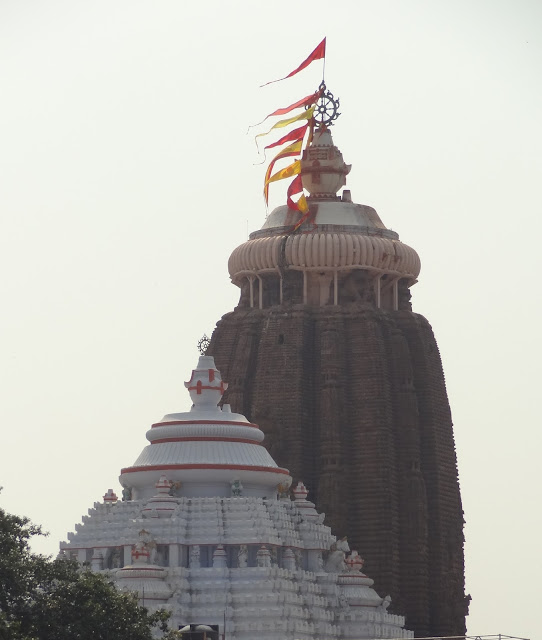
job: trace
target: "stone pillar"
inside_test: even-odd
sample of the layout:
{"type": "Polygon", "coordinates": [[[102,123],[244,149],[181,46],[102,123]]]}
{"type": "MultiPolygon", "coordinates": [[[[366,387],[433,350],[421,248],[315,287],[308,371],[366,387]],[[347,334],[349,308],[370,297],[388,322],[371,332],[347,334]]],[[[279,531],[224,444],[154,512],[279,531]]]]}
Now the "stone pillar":
{"type": "Polygon", "coordinates": [[[399,307],[398,300],[398,279],[393,280],[393,310],[397,311],[399,307]]]}
{"type": "Polygon", "coordinates": [[[82,564],[86,562],[87,558],[87,550],[85,549],[79,549],[77,553],[77,559],[80,564],[82,564]]]}
{"type": "Polygon", "coordinates": [[[169,547],[169,566],[172,567],[178,567],[179,565],[179,546],[176,544],[170,544],[169,547]]]}
{"type": "Polygon", "coordinates": [[[380,274],[376,277],[375,282],[375,298],[376,308],[380,308],[381,306],[381,280],[382,274],[380,274]]]}
{"type": "Polygon", "coordinates": [[[124,545],[123,550],[123,566],[127,566],[131,565],[131,557],[132,545],[124,545]]]}
{"type": "Polygon", "coordinates": [[[250,297],[250,307],[253,308],[254,306],[254,290],[253,285],[254,279],[253,277],[249,277],[250,297]]]}
{"type": "Polygon", "coordinates": [[[259,284],[258,289],[258,308],[261,309],[263,308],[263,281],[261,277],[257,276],[259,284]]]}

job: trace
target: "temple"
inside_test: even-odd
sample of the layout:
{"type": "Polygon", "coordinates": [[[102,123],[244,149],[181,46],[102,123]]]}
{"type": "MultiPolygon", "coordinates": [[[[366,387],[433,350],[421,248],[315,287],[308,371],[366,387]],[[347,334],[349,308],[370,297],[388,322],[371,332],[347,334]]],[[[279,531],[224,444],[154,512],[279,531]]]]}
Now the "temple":
{"type": "Polygon", "coordinates": [[[110,575],[120,589],[136,592],[142,604],[150,609],[165,608],[171,611],[172,628],[187,628],[191,625],[218,626],[221,636],[230,640],[257,638],[273,640],[315,639],[412,638],[414,632],[404,629],[405,617],[389,612],[390,596],[380,597],[372,586],[374,581],[362,572],[364,562],[356,551],[351,551],[346,538],[336,539],[311,500],[302,481],[291,491],[292,478],[286,469],[279,467],[262,444],[265,436],[258,426],[225,405],[218,406],[228,385],[223,381],[212,356],[201,356],[186,386],[193,402],[190,412],[168,414],[146,432],[148,443],[132,466],[121,469],[122,501],[111,488],[60,546],[62,555],[91,565],[92,570],[110,575]]]}
{"type": "Polygon", "coordinates": [[[273,458],[290,470],[295,482],[303,480],[337,536],[347,536],[367,559],[366,568],[381,593],[390,593],[396,610],[406,615],[406,625],[420,637],[464,635],[468,601],[464,593],[463,519],[451,418],[441,361],[432,329],[426,319],[412,311],[410,289],[421,271],[417,251],[400,241],[398,234],[386,227],[373,207],[353,203],[350,191],[343,188],[350,169],[334,143],[329,128],[321,126],[301,158],[301,176],[310,212],[299,226],[299,213],[284,205],[271,212],[263,226],[230,255],[229,272],[233,283],[241,289],[238,306],[218,322],[208,350],[230,383],[225,400],[260,426],[266,437],[266,445],[273,458]]]}

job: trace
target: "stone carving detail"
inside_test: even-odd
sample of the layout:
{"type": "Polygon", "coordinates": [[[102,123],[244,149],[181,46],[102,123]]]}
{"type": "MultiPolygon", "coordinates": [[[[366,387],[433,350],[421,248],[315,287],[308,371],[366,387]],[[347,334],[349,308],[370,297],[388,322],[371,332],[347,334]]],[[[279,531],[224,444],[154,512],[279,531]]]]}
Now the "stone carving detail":
{"type": "Polygon", "coordinates": [[[212,564],[213,568],[227,568],[227,555],[223,545],[218,545],[214,551],[212,559],[212,564]]]}
{"type": "Polygon", "coordinates": [[[346,569],[345,560],[345,556],[350,550],[346,537],[344,537],[333,544],[330,551],[327,561],[325,564],[325,570],[329,573],[340,573],[346,569]]]}
{"type": "Polygon", "coordinates": [[[140,542],[147,551],[150,564],[154,565],[156,563],[157,555],[157,546],[156,542],[150,533],[146,530],[142,529],[139,533],[140,542]]]}
{"type": "Polygon", "coordinates": [[[118,548],[114,548],[112,552],[111,553],[110,562],[110,566],[112,569],[116,569],[120,568],[121,564],[120,551],[118,548]]]}
{"type": "Polygon", "coordinates": [[[296,558],[294,552],[291,548],[287,548],[283,553],[283,568],[292,571],[296,571],[296,558]]]}
{"type": "Polygon", "coordinates": [[[290,499],[290,486],[289,484],[285,482],[286,483],[281,483],[277,485],[277,491],[279,499],[290,499]]]}
{"type": "Polygon", "coordinates": [[[200,568],[200,545],[194,545],[190,547],[190,568],[195,569],[200,568]]]}
{"type": "Polygon", "coordinates": [[[266,545],[262,545],[258,551],[256,556],[257,562],[257,567],[271,567],[271,556],[269,551],[266,545]]]}
{"type": "Polygon", "coordinates": [[[177,482],[172,482],[170,487],[169,490],[169,494],[170,496],[175,497],[179,496],[179,494],[182,484],[180,481],[175,481],[177,482]]]}
{"type": "Polygon", "coordinates": [[[248,549],[247,545],[241,545],[238,552],[237,559],[237,563],[239,568],[246,568],[248,565],[248,549]]]}
{"type": "Polygon", "coordinates": [[[241,497],[243,493],[243,486],[240,480],[236,479],[231,482],[231,496],[234,497],[241,497]]]}

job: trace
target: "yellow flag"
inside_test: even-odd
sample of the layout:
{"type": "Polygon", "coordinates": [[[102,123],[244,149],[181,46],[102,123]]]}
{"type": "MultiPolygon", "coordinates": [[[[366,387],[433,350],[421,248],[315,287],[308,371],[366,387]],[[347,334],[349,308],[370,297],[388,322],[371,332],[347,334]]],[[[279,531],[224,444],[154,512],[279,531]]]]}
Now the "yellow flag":
{"type": "Polygon", "coordinates": [[[304,213],[308,212],[309,208],[305,195],[301,195],[297,202],[297,207],[300,212],[304,213]]]}
{"type": "Polygon", "coordinates": [[[301,173],[301,165],[300,160],[296,160],[295,162],[280,170],[272,176],[266,181],[266,184],[288,178],[295,175],[301,173]]]}
{"type": "Polygon", "coordinates": [[[269,180],[272,170],[276,162],[280,159],[287,157],[296,156],[301,152],[303,143],[303,139],[301,139],[296,141],[290,145],[286,147],[281,151],[271,160],[266,172],[265,180],[264,185],[264,195],[266,202],[268,202],[269,180]]]}
{"type": "Polygon", "coordinates": [[[282,128],[287,126],[292,123],[303,120],[307,120],[312,119],[315,107],[314,106],[304,111],[300,114],[296,116],[286,119],[280,121],[275,124],[268,132],[256,135],[255,138],[267,135],[274,129],[278,128],[282,128]]]}

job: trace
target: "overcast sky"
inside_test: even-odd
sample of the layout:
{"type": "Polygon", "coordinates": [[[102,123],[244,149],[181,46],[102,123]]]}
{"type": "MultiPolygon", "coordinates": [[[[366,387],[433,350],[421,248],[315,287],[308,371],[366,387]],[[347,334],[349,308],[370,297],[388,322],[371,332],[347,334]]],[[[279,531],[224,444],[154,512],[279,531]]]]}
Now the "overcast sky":
{"type": "MultiPolygon", "coordinates": [[[[453,415],[466,523],[467,592],[473,597],[468,625],[470,634],[500,633],[534,638],[539,626],[541,498],[540,372],[541,350],[540,242],[542,203],[542,3],[538,0],[356,0],[333,2],[279,2],[93,0],[3,0],[0,4],[0,364],[2,441],[0,463],[3,507],[43,524],[51,536],[34,547],[49,554],[109,487],[119,491],[119,468],[132,464],[145,444],[145,430],[165,414],[189,406],[183,384],[197,360],[196,342],[238,301],[238,291],[229,281],[226,261],[234,248],[263,223],[266,214],[261,195],[263,172],[247,125],[315,90],[321,78],[320,62],[288,81],[262,88],[258,85],[288,73],[327,35],[326,82],[340,99],[342,114],[333,130],[335,141],[353,168],[347,182],[355,201],[375,207],[383,221],[419,252],[423,264],[419,282],[412,290],[414,308],[432,323],[442,355],[453,415]]],[[[284,202],[284,188],[272,188],[272,207],[284,202]]]]}

